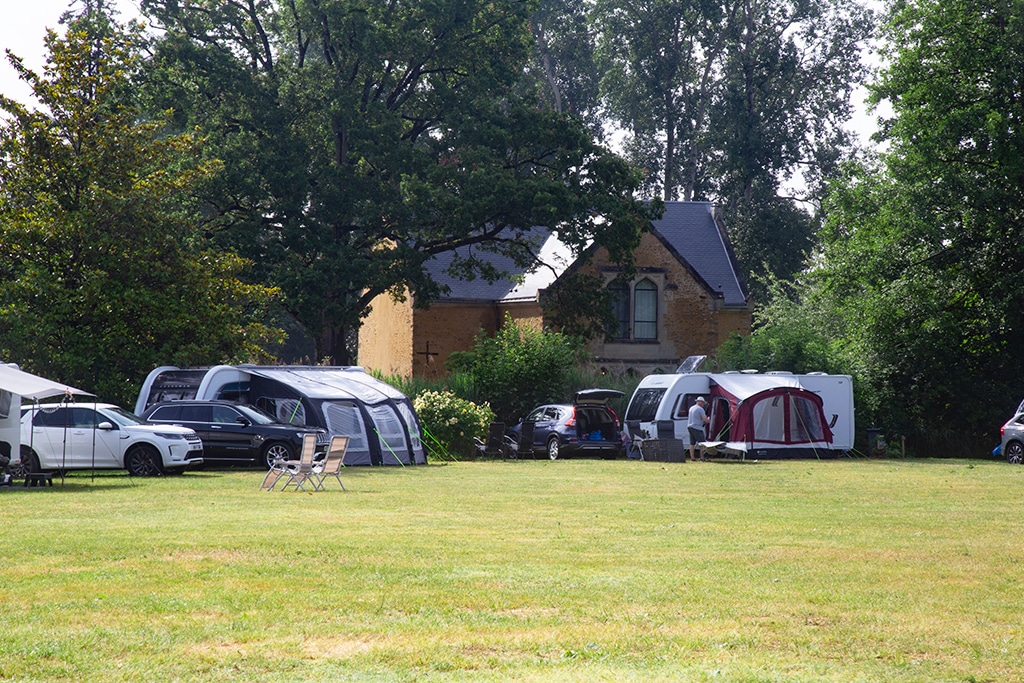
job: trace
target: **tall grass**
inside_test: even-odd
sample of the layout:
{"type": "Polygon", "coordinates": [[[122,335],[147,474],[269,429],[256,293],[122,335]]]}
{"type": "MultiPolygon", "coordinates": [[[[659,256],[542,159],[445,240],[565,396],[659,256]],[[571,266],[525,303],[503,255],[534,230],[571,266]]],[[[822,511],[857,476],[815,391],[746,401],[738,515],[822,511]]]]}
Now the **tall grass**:
{"type": "Polygon", "coordinates": [[[2,575],[0,582],[0,679],[7,681],[510,681],[889,682],[1018,680],[1024,659],[1019,501],[1024,469],[992,461],[796,461],[738,464],[666,464],[625,461],[561,460],[475,463],[345,471],[346,488],[312,494],[259,492],[260,471],[206,471],[159,479],[133,480],[122,474],[75,474],[53,489],[0,490],[2,575]]]}

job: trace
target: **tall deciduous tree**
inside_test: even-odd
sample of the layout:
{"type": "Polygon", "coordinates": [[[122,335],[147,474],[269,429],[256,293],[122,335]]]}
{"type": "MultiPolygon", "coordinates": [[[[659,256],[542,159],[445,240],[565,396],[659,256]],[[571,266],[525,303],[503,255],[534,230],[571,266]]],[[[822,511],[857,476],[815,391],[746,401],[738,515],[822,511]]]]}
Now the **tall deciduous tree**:
{"type": "MultiPolygon", "coordinates": [[[[468,245],[509,253],[524,263],[534,260],[522,232],[536,224],[558,228],[563,239],[580,249],[595,237],[621,256],[630,253],[648,214],[632,196],[638,178],[626,164],[596,144],[582,123],[522,96],[522,71],[531,47],[528,19],[533,3],[516,0],[437,0],[415,3],[382,3],[369,0],[296,0],[209,4],[184,0],[145,0],[142,8],[167,26],[158,54],[162,84],[156,91],[163,106],[175,105],[181,126],[200,126],[227,167],[224,183],[209,190],[210,230],[261,264],[265,278],[283,287],[285,305],[317,339],[319,358],[346,364],[352,353],[345,343],[376,295],[410,286],[422,304],[438,292],[421,265],[430,255],[468,245]]],[[[464,273],[482,272],[473,258],[454,264],[464,273]]]]}
{"type": "Polygon", "coordinates": [[[9,53],[8,58],[33,91],[42,108],[34,110],[0,96],[7,118],[0,126],[0,357],[123,403],[134,399],[137,384],[153,367],[167,363],[200,364],[252,357],[266,329],[247,323],[249,313],[265,302],[270,291],[241,284],[237,277],[244,264],[236,257],[208,252],[194,233],[188,214],[188,195],[199,179],[216,171],[215,164],[194,162],[198,140],[189,134],[168,135],[160,121],[145,122],[134,102],[142,40],[139,26],[116,24],[99,3],[89,5],[83,14],[68,18],[65,36],[50,32],[45,40],[49,53],[43,75],[36,75],[9,53]]]}
{"type": "Polygon", "coordinates": [[[885,30],[889,59],[872,97],[890,102],[894,116],[883,124],[881,137],[889,146],[877,163],[850,167],[826,203],[827,219],[822,238],[824,246],[796,295],[807,320],[822,320],[827,344],[857,377],[864,399],[857,413],[899,433],[907,434],[940,453],[987,452],[998,436],[996,428],[1020,401],[1020,377],[1024,375],[1024,285],[1024,145],[1024,99],[1019,66],[1024,58],[1024,7],[1022,3],[917,0],[893,4],[885,30]]]}
{"type": "Polygon", "coordinates": [[[849,142],[843,127],[851,114],[850,95],[863,72],[859,46],[871,29],[871,14],[857,3],[833,0],[598,0],[593,14],[599,27],[599,61],[603,68],[602,95],[609,112],[627,134],[626,145],[631,160],[648,170],[646,188],[668,199],[711,200],[723,205],[737,230],[734,240],[741,263],[749,271],[761,271],[766,263],[770,271],[789,278],[812,243],[813,223],[788,194],[786,183],[796,179],[808,192],[802,199],[820,198],[821,178],[830,174],[849,142]]]}

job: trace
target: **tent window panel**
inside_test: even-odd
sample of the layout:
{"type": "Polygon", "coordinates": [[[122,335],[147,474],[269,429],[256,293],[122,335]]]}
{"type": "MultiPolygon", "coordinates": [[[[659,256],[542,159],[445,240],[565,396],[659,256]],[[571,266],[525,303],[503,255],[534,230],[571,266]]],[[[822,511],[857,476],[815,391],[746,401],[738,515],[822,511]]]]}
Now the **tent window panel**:
{"type": "Polygon", "coordinates": [[[274,417],[280,422],[287,424],[298,425],[307,425],[305,412],[301,401],[294,399],[287,399],[264,397],[260,397],[255,405],[274,417]]]}
{"type": "Polygon", "coordinates": [[[790,442],[822,441],[826,439],[820,413],[815,403],[807,398],[799,397],[792,397],[791,401],[790,422],[790,442]]]}
{"type": "Polygon", "coordinates": [[[409,450],[401,420],[391,406],[386,404],[382,404],[375,406],[369,407],[368,411],[373,422],[379,438],[384,464],[398,464],[399,459],[404,463],[409,450]]]}
{"type": "Polygon", "coordinates": [[[657,287],[654,282],[645,278],[636,284],[634,291],[634,302],[633,333],[634,339],[657,339],[658,293],[657,287]]]}
{"type": "Polygon", "coordinates": [[[407,428],[410,436],[412,450],[418,455],[422,455],[422,445],[420,435],[420,427],[414,412],[409,403],[403,401],[396,404],[398,409],[407,428]]]}
{"type": "Polygon", "coordinates": [[[369,460],[369,451],[367,435],[359,410],[356,406],[333,402],[324,404],[323,408],[328,430],[332,434],[344,435],[349,437],[348,452],[352,454],[352,460],[357,461],[361,459],[369,460]]]}
{"type": "Polygon", "coordinates": [[[781,396],[771,396],[757,402],[752,409],[753,429],[753,435],[748,435],[747,441],[757,441],[784,442],[786,437],[785,418],[785,402],[781,396]]]}

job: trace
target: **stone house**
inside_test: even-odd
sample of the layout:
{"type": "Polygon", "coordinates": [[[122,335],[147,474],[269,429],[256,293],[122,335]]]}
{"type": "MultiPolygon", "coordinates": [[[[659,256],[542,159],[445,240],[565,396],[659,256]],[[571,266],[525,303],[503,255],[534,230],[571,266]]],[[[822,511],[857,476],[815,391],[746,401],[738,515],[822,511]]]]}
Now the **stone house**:
{"type": "MultiPolygon", "coordinates": [[[[732,333],[749,334],[753,307],[724,226],[713,205],[705,202],[667,202],[665,213],[642,238],[634,256],[636,273],[626,287],[616,287],[614,310],[620,322],[615,338],[591,340],[589,347],[596,368],[613,374],[630,373],[672,372],[686,356],[712,354],[732,333]]],[[[454,351],[469,350],[480,331],[492,335],[507,315],[541,328],[545,323],[543,291],[569,272],[585,273],[611,283],[619,273],[603,248],[591,250],[576,260],[553,232],[537,229],[535,233],[541,267],[524,273],[503,256],[488,254],[487,258],[500,270],[510,272],[510,278],[490,283],[480,280],[457,280],[444,272],[452,259],[451,255],[436,257],[429,266],[432,277],[449,288],[448,294],[432,302],[428,309],[413,309],[411,296],[404,302],[396,302],[387,294],[374,299],[371,311],[359,333],[358,363],[366,368],[404,376],[444,376],[446,359],[454,351]]]]}

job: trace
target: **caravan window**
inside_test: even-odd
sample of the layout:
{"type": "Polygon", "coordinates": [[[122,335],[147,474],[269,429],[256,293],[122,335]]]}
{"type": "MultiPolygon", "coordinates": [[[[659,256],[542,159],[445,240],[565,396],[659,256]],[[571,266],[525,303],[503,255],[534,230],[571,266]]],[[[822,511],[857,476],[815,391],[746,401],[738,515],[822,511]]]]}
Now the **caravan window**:
{"type": "Polygon", "coordinates": [[[625,419],[632,421],[653,421],[663,397],[666,392],[666,388],[654,388],[650,389],[638,389],[634,395],[628,407],[625,419]]]}
{"type": "Polygon", "coordinates": [[[216,398],[222,400],[240,403],[247,403],[249,399],[249,382],[230,382],[222,386],[217,393],[216,398]]]}

